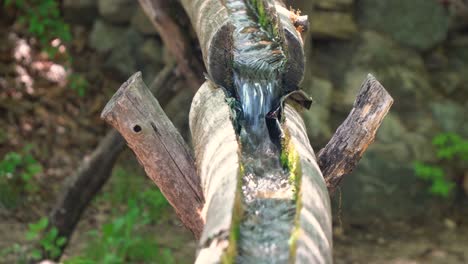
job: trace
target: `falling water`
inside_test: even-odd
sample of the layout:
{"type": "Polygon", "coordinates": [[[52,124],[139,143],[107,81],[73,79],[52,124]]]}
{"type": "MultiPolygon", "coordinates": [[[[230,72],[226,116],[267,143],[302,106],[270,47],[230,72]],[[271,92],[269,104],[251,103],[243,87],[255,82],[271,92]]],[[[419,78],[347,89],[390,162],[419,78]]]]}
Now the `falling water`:
{"type": "Polygon", "coordinates": [[[242,0],[225,0],[226,5],[236,28],[234,35],[234,87],[242,108],[242,114],[240,120],[241,127],[242,162],[245,172],[242,179],[242,189],[244,209],[244,214],[240,226],[240,237],[238,243],[237,263],[287,263],[289,256],[289,248],[288,241],[291,235],[295,210],[293,194],[288,172],[284,170],[280,163],[280,149],[271,141],[265,119],[268,113],[278,106],[281,93],[280,72],[285,60],[284,54],[278,41],[268,32],[261,28],[252,16],[252,9],[242,0]]]}

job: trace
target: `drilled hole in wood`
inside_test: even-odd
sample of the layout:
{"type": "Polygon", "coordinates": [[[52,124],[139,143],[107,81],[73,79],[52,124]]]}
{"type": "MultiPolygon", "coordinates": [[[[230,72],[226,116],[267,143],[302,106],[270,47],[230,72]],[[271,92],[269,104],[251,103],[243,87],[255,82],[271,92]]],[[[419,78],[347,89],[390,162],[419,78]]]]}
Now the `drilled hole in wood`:
{"type": "Polygon", "coordinates": [[[138,133],[142,131],[142,129],[140,125],[136,125],[133,127],[133,131],[136,133],[138,133]]]}

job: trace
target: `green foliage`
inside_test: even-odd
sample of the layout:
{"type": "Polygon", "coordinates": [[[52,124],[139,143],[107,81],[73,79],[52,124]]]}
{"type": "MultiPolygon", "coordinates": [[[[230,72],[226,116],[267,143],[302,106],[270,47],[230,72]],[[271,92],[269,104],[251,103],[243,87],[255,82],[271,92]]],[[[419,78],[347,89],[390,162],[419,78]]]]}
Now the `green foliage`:
{"type": "MultiPolygon", "coordinates": [[[[59,256],[61,252],[61,248],[66,242],[66,237],[59,237],[57,227],[52,227],[48,229],[49,223],[48,218],[44,217],[35,223],[28,224],[28,230],[26,234],[26,240],[31,241],[37,242],[44,251],[45,254],[49,257],[54,258],[59,256]]],[[[41,249],[35,248],[30,251],[30,257],[34,260],[40,260],[42,256],[41,249]]]]}
{"type": "Polygon", "coordinates": [[[22,194],[33,194],[37,192],[39,188],[37,183],[33,177],[42,171],[42,167],[39,163],[33,156],[31,153],[31,147],[27,146],[20,152],[10,152],[6,154],[0,162],[0,203],[7,208],[12,208],[16,207],[21,198],[22,194]]]}
{"type": "Polygon", "coordinates": [[[89,83],[88,82],[83,76],[83,75],[78,74],[75,73],[71,74],[70,74],[68,78],[69,82],[69,87],[76,92],[79,96],[83,97],[86,93],[87,88],[89,87],[89,83]]]}
{"type": "Polygon", "coordinates": [[[30,245],[25,245],[15,244],[1,251],[0,252],[0,259],[13,254],[16,258],[16,263],[30,263],[32,259],[36,261],[46,257],[53,258],[59,256],[61,252],[61,248],[66,242],[66,238],[58,236],[58,231],[56,227],[49,227],[49,222],[47,218],[43,217],[36,222],[28,224],[28,230],[25,236],[26,240],[30,241],[30,245]]]}
{"type": "Polygon", "coordinates": [[[85,252],[84,256],[79,256],[65,261],[66,264],[93,263],[115,264],[122,263],[175,263],[171,253],[168,249],[160,250],[155,240],[147,236],[137,235],[137,233],[144,225],[149,223],[150,219],[142,211],[135,200],[130,200],[128,204],[126,212],[122,215],[103,225],[100,231],[95,230],[90,232],[92,239],[85,252]]]}
{"type": "Polygon", "coordinates": [[[468,161],[468,140],[464,139],[455,133],[442,133],[433,138],[432,143],[436,149],[436,154],[439,160],[439,163],[445,162],[447,166],[426,164],[419,162],[415,162],[413,166],[416,176],[431,183],[431,186],[429,190],[434,195],[447,198],[456,185],[453,182],[447,179],[447,172],[449,168],[457,166],[454,163],[460,160],[464,162],[468,161]]]}
{"type": "Polygon", "coordinates": [[[144,215],[153,221],[156,221],[165,217],[166,210],[165,209],[169,207],[169,203],[159,190],[153,185],[148,186],[147,181],[143,176],[130,173],[121,167],[115,168],[111,179],[109,191],[104,193],[102,199],[111,203],[113,208],[117,208],[120,205],[125,203],[130,200],[135,200],[138,204],[142,206],[144,215]]]}
{"type": "MultiPolygon", "coordinates": [[[[13,6],[19,11],[20,15],[18,21],[20,24],[25,26],[29,34],[38,40],[43,50],[53,59],[57,54],[59,45],[52,45],[51,42],[55,39],[59,39],[61,44],[70,44],[72,37],[70,26],[65,22],[61,16],[59,6],[59,1],[55,0],[5,0],[4,5],[7,6],[13,6]]],[[[82,75],[74,73],[69,75],[69,87],[76,92],[80,96],[84,96],[89,85],[87,81],[82,75]]],[[[72,58],[70,54],[66,53],[64,55],[69,65],[72,63],[72,58]]]]}
{"type": "Polygon", "coordinates": [[[54,0],[5,0],[5,6],[13,5],[20,11],[21,15],[19,18],[19,22],[25,26],[30,34],[38,39],[41,44],[51,57],[54,57],[57,52],[57,48],[50,45],[50,43],[53,39],[58,38],[65,43],[69,43],[72,38],[69,25],[65,23],[60,14],[58,1],[54,0]]]}
{"type": "Polygon", "coordinates": [[[170,250],[161,248],[158,244],[155,235],[145,233],[145,226],[159,220],[167,215],[168,202],[158,189],[153,185],[148,185],[148,181],[141,175],[131,173],[121,167],[116,167],[110,180],[108,188],[97,201],[100,203],[108,203],[112,204],[114,219],[104,224],[97,230],[93,230],[89,232],[90,241],[82,254],[74,257],[65,261],[66,264],[127,263],[174,263],[174,259],[170,250]],[[126,209],[122,212],[121,207],[126,204],[126,209]]]}

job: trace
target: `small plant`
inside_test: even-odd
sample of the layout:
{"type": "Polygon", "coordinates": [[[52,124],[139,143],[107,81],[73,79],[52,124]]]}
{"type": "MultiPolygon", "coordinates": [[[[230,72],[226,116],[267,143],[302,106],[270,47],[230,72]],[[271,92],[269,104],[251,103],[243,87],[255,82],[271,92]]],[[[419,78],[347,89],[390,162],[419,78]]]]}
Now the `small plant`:
{"type": "Polygon", "coordinates": [[[20,14],[21,14],[18,21],[27,28],[29,34],[37,38],[39,42],[48,54],[53,58],[57,52],[57,47],[55,47],[50,44],[53,39],[58,38],[64,43],[68,43],[71,41],[72,37],[70,30],[69,25],[65,23],[60,14],[59,6],[57,0],[5,0],[4,5],[8,6],[12,5],[19,10],[20,14]]]}
{"type": "Polygon", "coordinates": [[[416,176],[431,183],[431,186],[429,190],[432,194],[446,198],[448,197],[455,186],[454,182],[448,179],[447,171],[451,168],[456,167],[456,162],[460,161],[464,162],[468,161],[468,140],[464,139],[455,133],[442,133],[433,138],[432,144],[436,147],[436,154],[440,164],[446,164],[446,166],[438,165],[431,165],[419,162],[415,162],[413,166],[416,176]]]}
{"type": "MultiPolygon", "coordinates": [[[[67,45],[71,42],[72,38],[70,27],[63,19],[60,13],[59,5],[59,1],[55,0],[5,0],[4,5],[7,6],[14,6],[19,12],[19,16],[18,21],[21,25],[25,26],[29,34],[34,37],[39,41],[41,47],[52,59],[56,57],[60,46],[67,45]]],[[[76,92],[80,96],[84,96],[89,85],[83,75],[74,73],[68,75],[69,87],[76,92]]],[[[66,64],[70,66],[72,63],[72,58],[70,53],[61,51],[66,60],[66,64]]]]}
{"type": "Polygon", "coordinates": [[[0,259],[4,259],[9,255],[14,255],[17,263],[29,263],[32,261],[38,261],[45,257],[55,258],[59,256],[61,252],[61,248],[66,244],[66,238],[58,236],[58,231],[56,227],[49,228],[49,223],[48,218],[44,217],[34,223],[29,223],[25,237],[27,241],[30,241],[30,244],[19,245],[21,244],[15,244],[0,251],[0,259]]]}
{"type": "Polygon", "coordinates": [[[75,73],[73,73],[69,75],[68,79],[69,83],[69,87],[73,90],[81,97],[83,97],[86,93],[86,91],[89,85],[88,81],[84,77],[83,75],[75,73]]]}
{"type": "MultiPolygon", "coordinates": [[[[45,255],[52,258],[56,258],[60,255],[62,246],[66,243],[66,237],[59,237],[57,227],[52,227],[48,229],[49,223],[47,218],[43,216],[38,222],[29,224],[28,226],[29,228],[26,234],[26,240],[36,242],[38,242],[40,246],[44,251],[45,255]]],[[[30,257],[34,260],[39,260],[42,258],[42,254],[41,249],[35,248],[30,252],[30,257]]]]}
{"type": "Polygon", "coordinates": [[[149,222],[149,218],[144,216],[141,209],[137,205],[136,200],[130,200],[127,207],[125,214],[103,225],[100,231],[91,231],[90,234],[92,241],[87,248],[84,256],[79,256],[65,261],[66,264],[91,263],[117,264],[120,263],[154,263],[156,259],[158,263],[174,263],[173,257],[169,250],[160,250],[154,239],[137,234],[140,228],[149,222]]]}
{"type": "Polygon", "coordinates": [[[129,172],[121,167],[116,167],[109,183],[110,187],[108,192],[104,192],[102,198],[103,200],[111,203],[113,208],[118,208],[120,204],[125,204],[130,200],[136,200],[141,207],[143,214],[149,218],[151,222],[160,220],[166,216],[167,210],[164,210],[170,206],[168,202],[159,189],[152,185],[148,185],[147,179],[146,179],[141,175],[136,175],[129,172]]]}
{"type": "Polygon", "coordinates": [[[42,167],[39,162],[35,159],[31,153],[31,146],[27,146],[20,152],[8,152],[0,162],[0,203],[8,208],[15,208],[23,193],[32,194],[37,192],[39,188],[34,178],[38,173],[42,172],[42,167]]]}

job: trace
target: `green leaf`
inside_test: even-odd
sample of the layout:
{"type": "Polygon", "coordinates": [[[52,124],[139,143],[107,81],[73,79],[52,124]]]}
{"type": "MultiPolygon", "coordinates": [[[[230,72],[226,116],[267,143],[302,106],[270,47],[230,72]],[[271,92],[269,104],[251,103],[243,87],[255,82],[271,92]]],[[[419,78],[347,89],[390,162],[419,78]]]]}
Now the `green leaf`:
{"type": "Polygon", "coordinates": [[[56,240],[56,244],[58,247],[62,247],[64,244],[65,246],[65,244],[67,240],[65,237],[60,237],[56,240]]]}
{"type": "Polygon", "coordinates": [[[47,217],[42,217],[38,222],[37,224],[39,228],[39,230],[43,230],[47,227],[49,222],[47,217]]]}
{"type": "Polygon", "coordinates": [[[37,249],[35,249],[29,254],[31,254],[31,258],[35,260],[40,260],[42,257],[41,251],[37,249]]]}
{"type": "Polygon", "coordinates": [[[38,238],[38,233],[33,231],[27,231],[25,237],[27,241],[29,241],[34,240],[38,238]]]}

